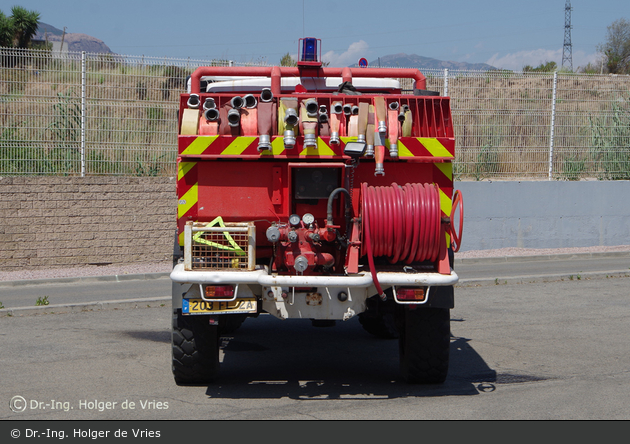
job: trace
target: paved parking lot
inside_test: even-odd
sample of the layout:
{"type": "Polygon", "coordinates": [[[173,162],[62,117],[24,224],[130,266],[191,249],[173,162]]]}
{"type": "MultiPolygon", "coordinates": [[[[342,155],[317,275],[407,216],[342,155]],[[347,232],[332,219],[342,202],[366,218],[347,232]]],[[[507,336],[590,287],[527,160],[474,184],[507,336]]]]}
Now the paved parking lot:
{"type": "Polygon", "coordinates": [[[280,321],[265,315],[248,321],[230,337],[225,337],[221,378],[214,385],[199,387],[179,387],[174,384],[170,368],[170,304],[162,302],[136,308],[0,317],[2,385],[0,389],[0,419],[253,419],[630,419],[630,347],[626,339],[630,336],[627,278],[577,279],[556,282],[461,287],[456,291],[456,307],[451,313],[452,344],[450,374],[445,384],[437,386],[408,386],[398,379],[397,341],[379,340],[365,333],[356,319],[328,328],[313,328],[308,321],[280,321]],[[17,413],[8,406],[13,398],[17,404],[17,413]]]}

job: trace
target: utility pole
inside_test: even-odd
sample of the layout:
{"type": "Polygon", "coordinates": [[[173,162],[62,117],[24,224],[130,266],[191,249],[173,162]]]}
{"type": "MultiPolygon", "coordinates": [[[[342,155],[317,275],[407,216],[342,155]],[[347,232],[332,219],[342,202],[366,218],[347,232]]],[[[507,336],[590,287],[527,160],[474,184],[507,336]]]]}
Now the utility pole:
{"type": "Polygon", "coordinates": [[[66,30],[66,29],[65,25],[63,31],[61,41],[60,55],[63,54],[63,47],[66,30]]]}
{"type": "Polygon", "coordinates": [[[572,9],[570,0],[566,0],[565,5],[565,17],[563,54],[562,57],[561,68],[565,68],[565,61],[567,66],[571,72],[573,71],[572,58],[571,27],[572,29],[571,20],[571,13],[572,9]]]}

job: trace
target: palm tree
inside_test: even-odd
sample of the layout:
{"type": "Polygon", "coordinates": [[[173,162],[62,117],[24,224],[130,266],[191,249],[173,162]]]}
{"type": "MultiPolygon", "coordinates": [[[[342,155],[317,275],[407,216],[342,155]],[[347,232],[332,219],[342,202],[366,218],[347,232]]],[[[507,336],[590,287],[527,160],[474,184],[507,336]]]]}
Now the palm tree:
{"type": "Polygon", "coordinates": [[[12,46],[14,34],[13,33],[11,19],[5,16],[5,14],[0,11],[0,47],[7,47],[12,46]]]}
{"type": "Polygon", "coordinates": [[[39,25],[40,14],[35,11],[29,11],[20,6],[12,6],[12,15],[10,19],[14,36],[14,46],[21,48],[25,48],[28,47],[33,37],[36,33],[39,25]]]}

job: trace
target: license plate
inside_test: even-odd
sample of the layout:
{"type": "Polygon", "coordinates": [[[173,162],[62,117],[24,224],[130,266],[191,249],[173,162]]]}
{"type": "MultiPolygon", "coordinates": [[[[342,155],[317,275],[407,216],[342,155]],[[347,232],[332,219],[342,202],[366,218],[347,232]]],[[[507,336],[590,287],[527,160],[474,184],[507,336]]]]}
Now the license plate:
{"type": "Polygon", "coordinates": [[[182,314],[187,314],[191,315],[198,314],[227,314],[250,313],[255,313],[257,310],[257,300],[254,298],[240,298],[233,301],[205,301],[201,299],[183,299],[182,304],[182,314]]]}

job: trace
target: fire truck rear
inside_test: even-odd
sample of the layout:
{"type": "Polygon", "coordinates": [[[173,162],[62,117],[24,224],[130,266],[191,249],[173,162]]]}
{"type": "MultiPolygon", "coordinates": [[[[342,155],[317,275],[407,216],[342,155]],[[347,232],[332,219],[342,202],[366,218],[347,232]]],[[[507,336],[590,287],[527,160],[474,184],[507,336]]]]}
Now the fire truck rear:
{"type": "Polygon", "coordinates": [[[297,67],[200,67],[191,75],[189,91],[180,98],[178,148],[178,233],[174,253],[172,363],[177,384],[201,384],[211,382],[219,375],[220,335],[236,329],[245,318],[268,314],[280,319],[306,319],[318,327],[356,318],[370,334],[399,339],[401,375],[409,383],[443,383],[448,371],[450,336],[450,310],[454,303],[453,285],[459,280],[452,268],[454,252],[460,245],[463,212],[461,195],[453,190],[454,139],[449,99],[426,90],[426,79],[418,69],[323,68],[318,38],[301,39],[297,67]],[[403,94],[398,79],[413,79],[413,94],[403,94]]]}

